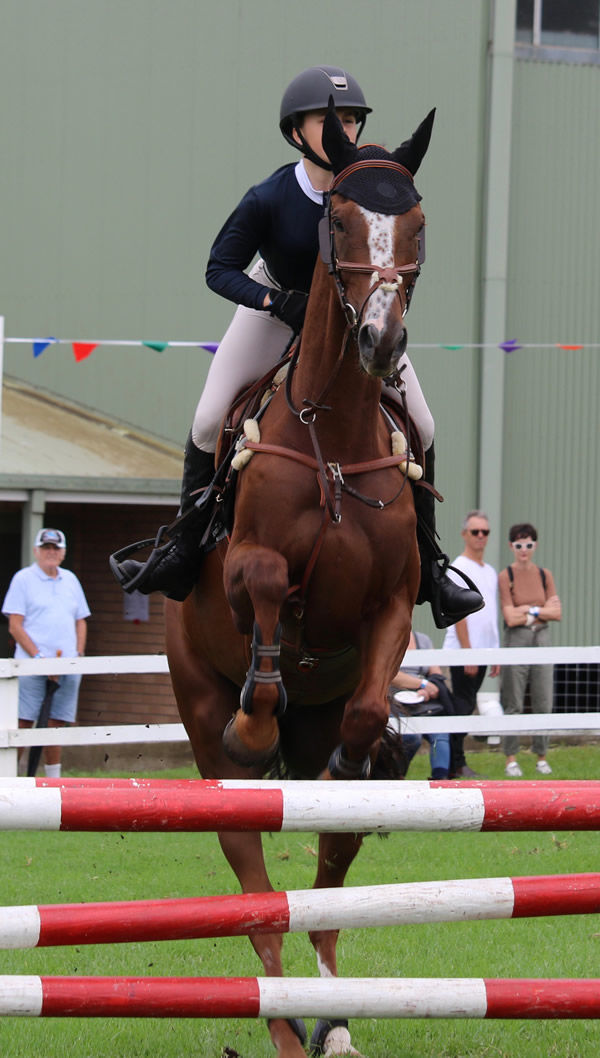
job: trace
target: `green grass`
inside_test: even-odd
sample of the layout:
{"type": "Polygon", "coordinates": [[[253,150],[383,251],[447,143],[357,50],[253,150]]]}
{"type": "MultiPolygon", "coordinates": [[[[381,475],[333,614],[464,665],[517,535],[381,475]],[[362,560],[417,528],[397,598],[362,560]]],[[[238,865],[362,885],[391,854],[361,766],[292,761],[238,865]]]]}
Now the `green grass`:
{"type": "MultiPolygon", "coordinates": [[[[2,904],[28,904],[216,894],[237,889],[214,835],[94,834],[7,832],[2,835],[2,904]]],[[[489,977],[600,977],[600,924],[597,915],[495,922],[426,925],[342,932],[339,943],[340,972],[346,976],[489,977]]],[[[400,881],[577,872],[598,869],[596,833],[393,834],[386,838],[369,837],[349,874],[348,884],[365,885],[400,881]]],[[[219,1058],[227,1045],[245,1058],[266,1058],[274,1053],[263,1021],[222,1021],[119,1019],[5,1019],[0,1022],[1,1058],[63,1058],[66,1052],[87,1058],[219,1058]]],[[[352,1021],[353,1042],[369,1058],[599,1058],[600,1030],[596,1021],[455,1021],[451,1020],[379,1021],[369,1019],[352,1021]]],[[[0,952],[0,974],[21,974],[201,976],[257,975],[260,966],[245,938],[0,952]]],[[[273,886],[280,889],[309,888],[314,876],[317,839],[313,834],[277,834],[264,837],[273,886]]],[[[554,748],[549,755],[555,778],[595,778],[599,775],[600,746],[554,748]]],[[[286,937],[286,972],[294,977],[316,975],[313,949],[304,934],[286,937]]],[[[470,763],[489,778],[503,777],[503,756],[483,751],[469,757],[470,763]]],[[[427,778],[428,758],[420,754],[411,767],[410,778],[427,778]]],[[[521,755],[525,778],[534,778],[535,757],[521,755]]],[[[192,774],[179,771],[160,774],[176,777],[192,774]]]]}

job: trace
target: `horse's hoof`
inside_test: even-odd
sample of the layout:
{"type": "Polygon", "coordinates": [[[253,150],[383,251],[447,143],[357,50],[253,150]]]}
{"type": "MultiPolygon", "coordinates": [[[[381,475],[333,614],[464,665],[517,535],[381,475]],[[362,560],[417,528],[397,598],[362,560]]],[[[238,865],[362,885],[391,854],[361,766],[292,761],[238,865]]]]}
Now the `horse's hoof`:
{"type": "Polygon", "coordinates": [[[317,1019],[311,1038],[309,1055],[313,1058],[321,1057],[326,1058],[336,1058],[340,1056],[350,1055],[356,1058],[365,1058],[352,1046],[350,1034],[347,1027],[348,1023],[346,1020],[333,1020],[317,1019]]]}
{"type": "Polygon", "coordinates": [[[227,755],[232,762],[243,767],[254,767],[259,766],[267,769],[277,758],[279,747],[279,734],[270,745],[263,749],[250,747],[242,741],[237,732],[236,719],[237,713],[228,723],[223,733],[222,740],[223,747],[227,755]]]}

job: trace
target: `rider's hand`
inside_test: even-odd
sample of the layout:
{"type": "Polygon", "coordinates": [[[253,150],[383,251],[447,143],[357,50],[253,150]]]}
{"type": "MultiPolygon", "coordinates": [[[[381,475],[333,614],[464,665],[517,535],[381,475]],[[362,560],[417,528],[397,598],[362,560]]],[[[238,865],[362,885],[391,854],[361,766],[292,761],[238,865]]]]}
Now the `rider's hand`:
{"type": "Polygon", "coordinates": [[[439,697],[439,689],[436,683],[428,680],[425,687],[421,692],[427,701],[439,697]]]}
{"type": "Polygon", "coordinates": [[[297,334],[302,328],[308,299],[308,295],[297,291],[283,291],[271,290],[269,293],[270,305],[266,306],[271,315],[276,317],[286,324],[297,334]]]}

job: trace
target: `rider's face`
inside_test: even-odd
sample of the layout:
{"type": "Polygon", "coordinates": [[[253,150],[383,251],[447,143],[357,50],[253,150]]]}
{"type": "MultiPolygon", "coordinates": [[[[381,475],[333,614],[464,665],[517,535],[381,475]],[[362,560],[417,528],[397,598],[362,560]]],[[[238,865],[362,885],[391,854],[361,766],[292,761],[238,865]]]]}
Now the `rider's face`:
{"type": "MultiPolygon", "coordinates": [[[[322,145],[323,124],[327,110],[310,111],[306,113],[301,126],[301,132],[309,146],[322,160],[328,160],[322,145]]],[[[340,108],[336,109],[336,113],[342,124],[344,131],[352,143],[356,142],[358,131],[356,112],[340,108]]],[[[295,131],[293,136],[297,138],[295,131]]]]}

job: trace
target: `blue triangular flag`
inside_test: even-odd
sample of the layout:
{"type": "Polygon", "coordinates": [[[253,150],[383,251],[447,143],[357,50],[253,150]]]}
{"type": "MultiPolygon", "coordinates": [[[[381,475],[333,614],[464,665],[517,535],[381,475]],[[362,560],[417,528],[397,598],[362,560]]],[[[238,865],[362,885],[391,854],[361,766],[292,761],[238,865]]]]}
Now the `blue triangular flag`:
{"type": "Polygon", "coordinates": [[[57,342],[57,339],[53,337],[49,337],[45,339],[33,341],[33,355],[35,359],[40,356],[49,345],[57,342]]]}

